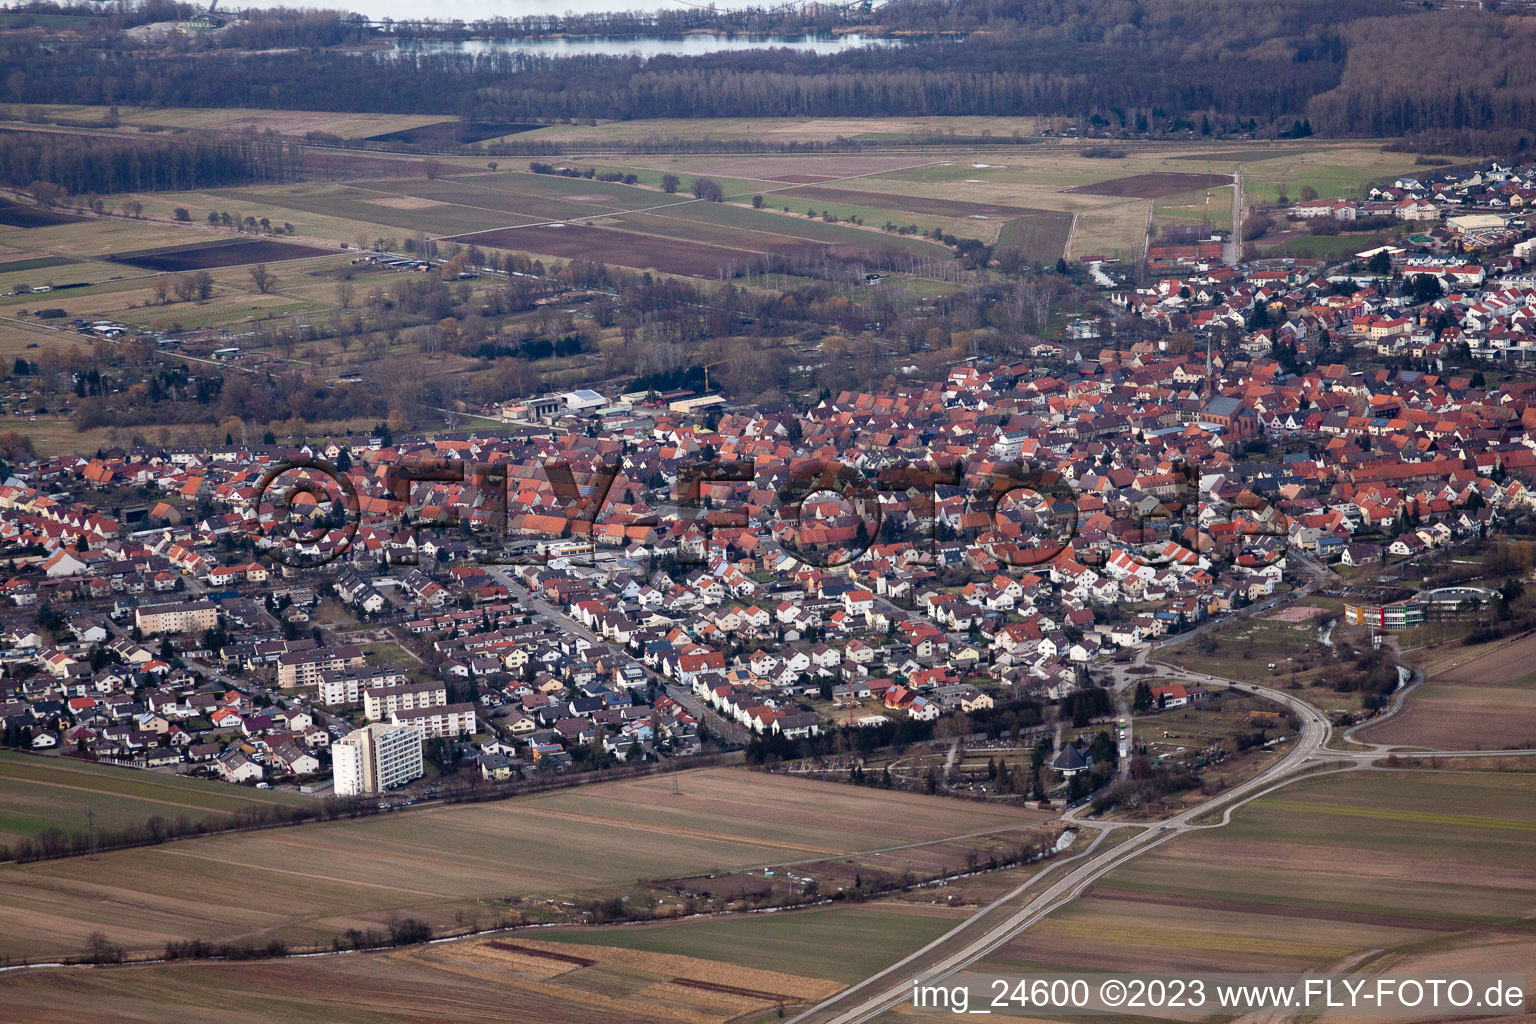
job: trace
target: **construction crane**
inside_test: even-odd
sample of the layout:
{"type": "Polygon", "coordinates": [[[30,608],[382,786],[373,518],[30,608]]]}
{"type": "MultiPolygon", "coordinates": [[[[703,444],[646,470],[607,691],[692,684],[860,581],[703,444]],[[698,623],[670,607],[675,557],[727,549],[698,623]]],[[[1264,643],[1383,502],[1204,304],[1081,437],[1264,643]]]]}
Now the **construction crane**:
{"type": "Polygon", "coordinates": [[[709,374],[709,369],[714,366],[721,365],[730,360],[720,360],[703,365],[704,375],[704,381],[703,390],[704,394],[710,393],[709,374]]]}

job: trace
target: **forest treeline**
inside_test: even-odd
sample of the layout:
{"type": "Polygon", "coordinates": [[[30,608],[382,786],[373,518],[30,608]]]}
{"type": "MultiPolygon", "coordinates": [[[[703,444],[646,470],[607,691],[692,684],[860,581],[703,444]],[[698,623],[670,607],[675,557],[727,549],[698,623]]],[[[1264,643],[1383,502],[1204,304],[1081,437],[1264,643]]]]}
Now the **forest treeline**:
{"type": "MultiPolygon", "coordinates": [[[[20,38],[3,49],[5,102],[168,106],[238,106],[457,114],[483,120],[680,117],[1025,114],[1097,116],[1110,127],[1134,131],[1164,131],[1176,117],[1220,127],[1222,119],[1253,118],[1265,124],[1300,112],[1309,98],[1338,84],[1346,57],[1341,28],[1360,14],[1394,11],[1388,0],[1360,0],[1349,5],[1310,0],[1263,6],[1244,0],[1038,0],[1032,2],[943,4],[927,1],[906,5],[899,24],[970,33],[963,40],[923,39],[899,49],[863,47],[828,56],[787,50],[725,52],[692,57],[584,56],[556,57],[527,53],[305,51],[277,53],[211,48],[223,44],[192,39],[193,54],[168,53],[124,39],[115,49],[68,39],[51,40],[46,54],[20,38]]],[[[281,21],[282,41],[293,46],[306,25],[320,26],[308,45],[323,47],[356,23],[315,16],[281,21]]],[[[263,20],[217,39],[269,36],[263,20]]]]}
{"type": "Polygon", "coordinates": [[[1370,18],[1351,25],[1346,32],[1350,57],[1339,85],[1309,102],[1307,112],[1316,132],[1329,135],[1423,136],[1431,150],[1452,148],[1432,145],[1435,139],[1454,140],[1470,147],[1459,151],[1506,152],[1529,147],[1536,131],[1536,25],[1530,19],[1439,12],[1395,18],[1370,18]]]}
{"type": "Polygon", "coordinates": [[[142,191],[187,190],[248,183],[293,180],[299,165],[296,148],[280,140],[257,137],[187,136],[140,138],[117,138],[29,131],[0,131],[0,184],[23,188],[37,182],[49,182],[74,195],[142,191]]]}
{"type": "MultiPolygon", "coordinates": [[[[1517,143],[1536,126],[1536,30],[1524,19],[1470,10],[1420,11],[1394,0],[1279,0],[900,0],[858,17],[873,30],[913,40],[897,49],[864,47],[829,55],[787,50],[736,51],[694,56],[582,55],[326,49],[391,35],[340,12],[260,12],[231,30],[149,43],[124,34],[60,33],[41,40],[36,31],[0,33],[0,102],[313,109],[457,115],[477,120],[526,122],[574,120],[749,116],[1035,115],[1076,119],[1076,127],[1110,135],[1287,133],[1304,121],[1328,136],[1412,136],[1517,143]]],[[[710,13],[695,9],[659,16],[587,15],[506,22],[497,32],[721,30],[751,21],[789,32],[786,11],[710,13]]],[[[801,17],[800,30],[817,31],[851,16],[819,9],[801,17]]],[[[463,27],[410,28],[413,35],[463,35],[463,27]]]]}
{"type": "Polygon", "coordinates": [[[174,0],[141,0],[133,4],[103,4],[80,0],[61,2],[57,0],[28,0],[28,2],[7,4],[7,27],[13,29],[28,29],[37,25],[36,16],[54,19],[63,16],[77,19],[70,27],[71,33],[100,37],[120,32],[125,29],[147,24],[188,19],[208,5],[174,0]]]}

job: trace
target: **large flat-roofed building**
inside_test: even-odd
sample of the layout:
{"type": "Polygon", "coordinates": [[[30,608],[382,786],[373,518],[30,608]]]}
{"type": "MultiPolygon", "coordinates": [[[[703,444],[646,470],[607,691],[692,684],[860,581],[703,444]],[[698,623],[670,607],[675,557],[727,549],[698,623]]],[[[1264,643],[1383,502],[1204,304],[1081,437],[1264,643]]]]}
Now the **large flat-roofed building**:
{"type": "Polygon", "coordinates": [[[334,793],[339,796],[354,796],[380,793],[418,778],[424,774],[423,737],[421,728],[411,724],[389,723],[372,723],[348,734],[332,746],[334,793]]]}
{"type": "Polygon", "coordinates": [[[540,552],[550,559],[589,557],[595,554],[596,549],[593,541],[585,538],[567,538],[544,542],[537,545],[540,552]]]}
{"type": "Polygon", "coordinates": [[[405,683],[407,676],[397,669],[366,666],[362,668],[333,671],[322,671],[317,682],[317,702],[326,705],[357,703],[363,699],[363,694],[370,689],[393,686],[405,683]]]}
{"type": "Polygon", "coordinates": [[[365,663],[359,646],[345,645],[285,654],[278,659],[278,684],[283,687],[314,686],[318,684],[322,673],[335,672],[361,667],[365,663]]]}
{"type": "Polygon", "coordinates": [[[605,405],[607,401],[602,394],[588,389],[581,389],[571,392],[563,393],[558,396],[563,402],[567,410],[579,414],[590,412],[605,405]]]}
{"type": "Polygon", "coordinates": [[[385,721],[398,711],[411,711],[427,708],[447,706],[447,691],[445,685],[439,682],[415,683],[402,683],[367,689],[362,694],[364,714],[368,721],[385,721]]]}
{"type": "Polygon", "coordinates": [[[1346,622],[1352,625],[1362,625],[1393,631],[1412,628],[1425,622],[1425,605],[1416,599],[1385,604],[1376,605],[1360,604],[1346,604],[1344,609],[1346,622]]]}
{"type": "Polygon", "coordinates": [[[426,738],[447,738],[472,735],[477,729],[475,706],[470,703],[464,703],[403,710],[392,712],[391,719],[394,723],[411,725],[420,728],[426,738]]]}
{"type": "Polygon", "coordinates": [[[217,624],[217,606],[208,601],[190,601],[139,606],[135,612],[135,624],[144,634],[185,633],[198,632],[214,628],[217,624]]]}

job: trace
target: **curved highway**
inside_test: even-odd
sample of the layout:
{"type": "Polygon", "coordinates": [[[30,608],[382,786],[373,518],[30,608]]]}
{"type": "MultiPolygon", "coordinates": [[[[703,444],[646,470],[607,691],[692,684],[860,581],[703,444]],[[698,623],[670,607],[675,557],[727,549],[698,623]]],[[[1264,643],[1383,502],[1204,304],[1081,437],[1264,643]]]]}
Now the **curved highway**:
{"type": "Polygon", "coordinates": [[[1241,688],[1260,694],[1295,711],[1301,723],[1300,735],[1289,751],[1254,778],[1164,821],[1147,825],[1081,820],[1081,807],[1062,816],[1075,827],[1100,830],[1084,854],[1052,866],[920,950],[877,975],[793,1018],[794,1024],[859,1024],[910,998],[911,982],[957,971],[989,953],[1082,892],[1091,883],[1119,865],[1189,831],[1217,827],[1226,822],[1200,825],[1193,820],[1223,807],[1230,810],[1291,781],[1314,768],[1332,727],[1321,711],[1287,693],[1232,680],[1210,679],[1208,685],[1241,688]],[[1108,834],[1123,829],[1138,830],[1129,839],[1100,851],[1108,834]],[[1043,889],[1035,892],[1048,875],[1069,864],[1075,865],[1043,889]]]}
{"type": "MultiPolygon", "coordinates": [[[[1327,747],[1333,724],[1321,710],[1291,694],[1259,684],[1189,673],[1154,661],[1155,674],[1132,674],[1125,665],[1113,667],[1113,688],[1120,692],[1135,681],[1170,674],[1198,678],[1203,686],[1242,689],[1289,708],[1300,722],[1299,734],[1289,750],[1252,779],[1163,821],[1148,825],[1084,820],[1082,807],[1069,810],[1062,819],[1078,829],[1093,829],[1099,832],[1083,852],[1053,864],[933,942],[876,975],[795,1016],[791,1024],[861,1024],[908,1000],[914,980],[929,982],[965,968],[1071,900],[1104,874],[1180,835],[1225,826],[1238,808],[1299,779],[1361,770],[1382,769],[1377,763],[1391,752],[1382,745],[1360,743],[1363,749],[1343,750],[1327,747]],[[1106,840],[1124,829],[1134,833],[1118,843],[1106,840]],[[1220,811],[1215,821],[1196,822],[1220,811]]],[[[1536,751],[1398,751],[1402,756],[1451,757],[1536,755],[1536,751]]],[[[1266,610],[1308,594],[1323,577],[1319,572],[1311,582],[1283,598],[1275,598],[1245,610],[1246,615],[1266,610]]],[[[1370,720],[1374,724],[1401,711],[1408,695],[1423,679],[1418,673],[1410,684],[1399,688],[1387,712],[1370,720]]],[[[1146,668],[1153,648],[1143,648],[1132,665],[1146,668]]],[[[1200,628],[1180,636],[1176,643],[1198,634],[1200,628]]],[[[1358,725],[1343,735],[1347,741],[1358,725]]]]}

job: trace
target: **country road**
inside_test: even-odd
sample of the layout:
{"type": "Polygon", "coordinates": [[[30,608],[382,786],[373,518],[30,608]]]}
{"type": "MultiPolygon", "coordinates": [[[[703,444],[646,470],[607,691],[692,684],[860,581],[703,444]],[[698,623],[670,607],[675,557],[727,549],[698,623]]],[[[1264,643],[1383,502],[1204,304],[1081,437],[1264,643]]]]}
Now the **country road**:
{"type": "MultiPolygon", "coordinates": [[[[1333,733],[1331,721],[1321,710],[1293,695],[1258,684],[1212,676],[1200,676],[1201,685],[1243,690],[1282,705],[1296,713],[1301,729],[1290,750],[1250,780],[1167,819],[1148,824],[1088,820],[1088,805],[1071,809],[1061,818],[1077,828],[1099,830],[1084,852],[1055,863],[926,946],[883,971],[790,1019],[792,1024],[864,1024],[907,1000],[914,982],[931,983],[964,969],[1072,900],[1103,875],[1183,834],[1225,827],[1239,808],[1298,780],[1348,772],[1396,770],[1376,764],[1390,752],[1380,744],[1346,751],[1327,746],[1333,733]],[[1125,828],[1137,831],[1122,842],[1105,846],[1106,838],[1125,828]],[[1046,878],[1053,879],[1047,888],[1039,889],[1046,878]]],[[[1155,646],[1141,649],[1131,666],[1117,666],[1111,687],[1118,693],[1137,680],[1190,675],[1174,666],[1152,659],[1155,646]],[[1151,674],[1127,671],[1133,667],[1154,669],[1151,674]]],[[[1330,574],[1323,566],[1302,558],[1303,566],[1314,578],[1288,594],[1253,605],[1238,616],[1256,614],[1311,594],[1330,574]]],[[[1532,755],[1529,750],[1424,752],[1423,756],[1461,757],[1532,755]]],[[[1370,720],[1377,723],[1402,711],[1407,694],[1422,680],[1401,687],[1387,712],[1370,720]]],[[[1199,626],[1161,646],[1172,647],[1204,632],[1199,626]]]]}
{"type": "Polygon", "coordinates": [[[1332,728],[1323,712],[1288,694],[1231,680],[1211,680],[1212,685],[1246,688],[1293,709],[1301,719],[1301,733],[1291,750],[1253,779],[1162,822],[1148,825],[1091,821],[1080,818],[1082,807],[1068,811],[1062,818],[1076,826],[1101,830],[1073,869],[1043,891],[1030,895],[1040,878],[1033,878],[897,965],[792,1019],[795,1024],[855,1024],[868,1020],[910,997],[912,981],[950,974],[983,957],[1081,893],[1091,883],[1114,868],[1186,832],[1220,825],[1200,825],[1193,820],[1220,808],[1245,803],[1287,783],[1312,766],[1332,728]],[[1106,835],[1123,827],[1140,830],[1125,842],[1095,854],[1106,835]]]}
{"type": "Polygon", "coordinates": [[[1243,167],[1239,166],[1233,175],[1233,215],[1230,241],[1227,243],[1224,262],[1228,266],[1234,266],[1241,260],[1242,246],[1241,234],[1244,199],[1243,167]]]}

